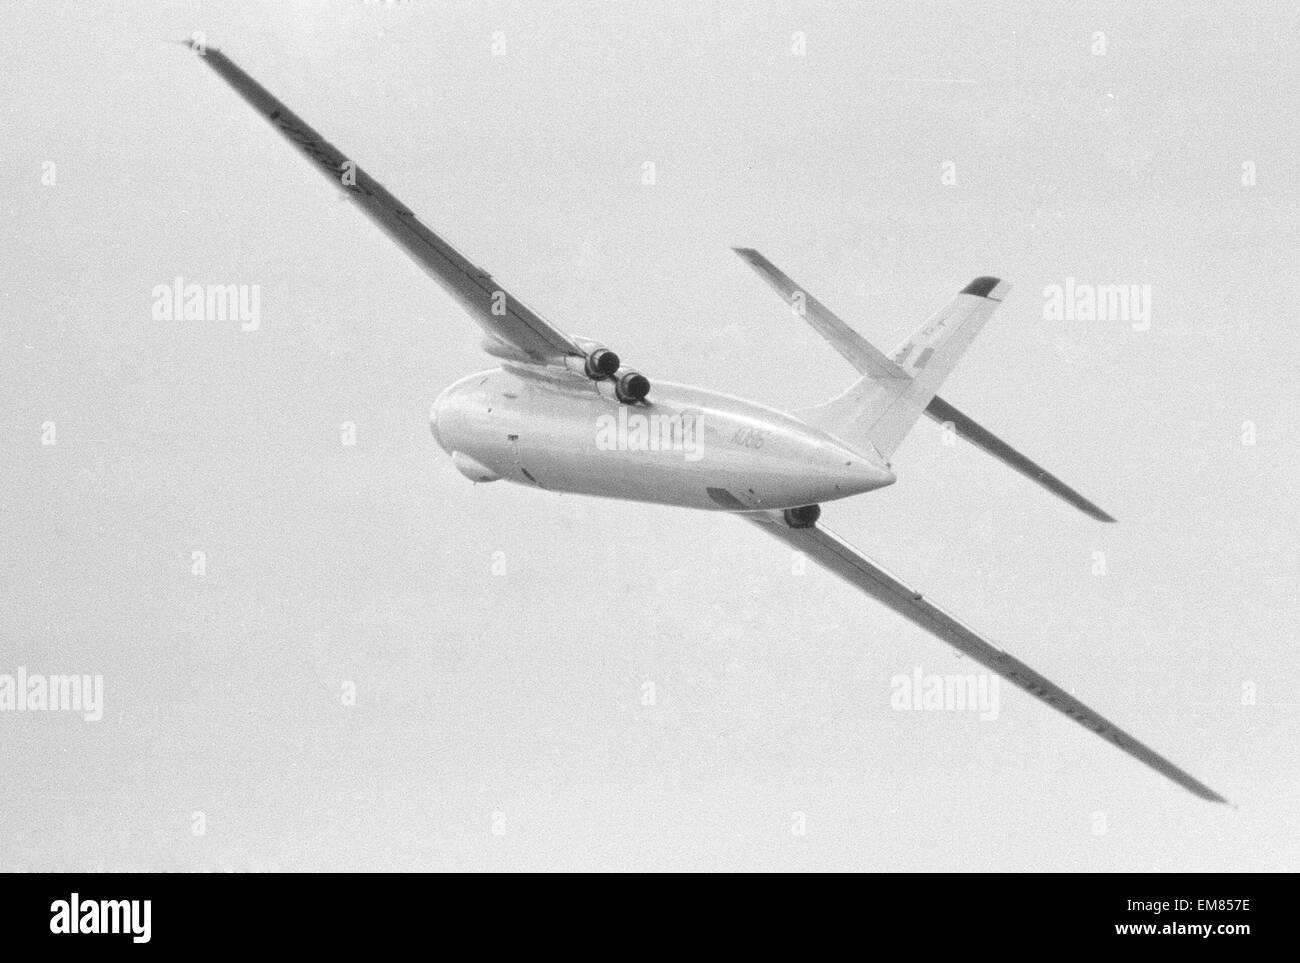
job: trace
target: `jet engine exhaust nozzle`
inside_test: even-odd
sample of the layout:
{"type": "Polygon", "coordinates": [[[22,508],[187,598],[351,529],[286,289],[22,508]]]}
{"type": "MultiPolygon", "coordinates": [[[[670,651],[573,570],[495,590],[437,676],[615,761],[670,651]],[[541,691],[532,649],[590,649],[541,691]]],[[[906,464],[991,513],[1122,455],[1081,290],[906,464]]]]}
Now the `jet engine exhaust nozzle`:
{"type": "Polygon", "coordinates": [[[793,529],[805,529],[813,527],[819,519],[821,512],[820,506],[815,504],[784,510],[783,514],[786,524],[793,529]]]}
{"type": "Polygon", "coordinates": [[[619,377],[615,383],[615,392],[619,401],[625,404],[635,404],[645,399],[649,392],[651,387],[649,380],[643,375],[634,371],[628,371],[619,377]]]}
{"type": "Polygon", "coordinates": [[[585,374],[593,380],[603,380],[614,376],[617,372],[621,365],[621,360],[615,352],[604,348],[597,348],[587,355],[584,365],[585,374]]]}

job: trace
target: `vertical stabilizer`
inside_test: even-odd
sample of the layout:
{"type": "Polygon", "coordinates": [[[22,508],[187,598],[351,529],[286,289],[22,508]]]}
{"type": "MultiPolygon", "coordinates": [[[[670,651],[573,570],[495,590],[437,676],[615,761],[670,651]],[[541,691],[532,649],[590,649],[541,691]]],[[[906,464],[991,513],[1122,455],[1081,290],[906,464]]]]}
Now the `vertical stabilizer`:
{"type": "Polygon", "coordinates": [[[843,394],[823,404],[793,412],[798,416],[849,441],[864,437],[887,459],[898,448],[1011,286],[994,277],[981,277],[974,280],[890,354],[890,360],[897,368],[884,377],[869,370],[843,394]]]}

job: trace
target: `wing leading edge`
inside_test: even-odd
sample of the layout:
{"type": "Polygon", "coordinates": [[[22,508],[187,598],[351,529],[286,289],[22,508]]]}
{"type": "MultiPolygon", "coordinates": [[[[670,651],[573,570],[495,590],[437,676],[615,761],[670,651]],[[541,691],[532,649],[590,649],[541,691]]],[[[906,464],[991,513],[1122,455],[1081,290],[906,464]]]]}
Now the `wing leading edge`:
{"type": "Polygon", "coordinates": [[[219,50],[191,41],[185,41],[230,86],[335,183],[431,277],[453,296],[489,336],[484,346],[494,354],[539,364],[563,364],[567,356],[585,354],[576,343],[499,286],[486,270],[478,267],[418,220],[414,213],[219,50]]]}
{"type": "Polygon", "coordinates": [[[1227,803],[1226,799],[1136,739],[1019,660],[995,646],[826,529],[817,525],[796,530],[787,526],[779,512],[745,515],[749,520],[798,551],[804,553],[851,584],[997,674],[1011,682],[1204,800],[1227,803]]]}

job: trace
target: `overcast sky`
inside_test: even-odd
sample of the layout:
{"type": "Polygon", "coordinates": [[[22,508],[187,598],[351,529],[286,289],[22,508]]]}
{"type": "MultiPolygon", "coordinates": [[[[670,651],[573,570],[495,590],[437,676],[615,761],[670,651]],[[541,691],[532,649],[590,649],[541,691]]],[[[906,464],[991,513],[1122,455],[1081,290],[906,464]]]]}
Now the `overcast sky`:
{"type": "Polygon", "coordinates": [[[0,712],[0,869],[677,869],[1212,870],[1300,868],[1297,522],[1297,14],[1260,6],[963,4],[413,3],[6,4],[0,9],[2,245],[0,672],[102,674],[105,717],[0,712]],[[472,321],[178,40],[198,28],[438,230],[563,330],[602,339],[650,377],[708,386],[788,409],[822,400],[855,377],[727,248],[753,245],[887,350],[975,275],[996,274],[1017,284],[942,394],[1120,519],[1101,526],[926,421],[895,455],[896,486],[825,508],[828,526],[1238,805],[1204,803],[1007,684],[996,717],[890,707],[896,674],[976,672],[940,642],[815,567],[798,575],[787,548],[728,516],[469,483],[429,437],[428,406],[444,385],[490,364],[472,321]],[[196,283],[259,285],[260,323],[154,320],[152,290],[177,276],[196,283]],[[1067,283],[1150,285],[1152,322],[1044,320],[1044,288],[1067,283]]]}

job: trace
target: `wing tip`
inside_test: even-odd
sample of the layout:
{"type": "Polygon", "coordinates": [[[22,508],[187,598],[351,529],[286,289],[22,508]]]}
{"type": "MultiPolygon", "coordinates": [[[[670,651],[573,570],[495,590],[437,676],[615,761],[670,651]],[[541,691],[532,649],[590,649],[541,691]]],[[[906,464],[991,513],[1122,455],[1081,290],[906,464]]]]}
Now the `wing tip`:
{"type": "Polygon", "coordinates": [[[1055,495],[1096,521],[1108,524],[1116,524],[1119,520],[1054,476],[1047,475],[1047,477],[1038,479],[1039,484],[1055,495]]]}
{"type": "Polygon", "coordinates": [[[197,53],[201,56],[210,51],[219,51],[219,48],[207,41],[204,31],[196,30],[186,37],[180,40],[171,42],[184,46],[197,53]]]}

